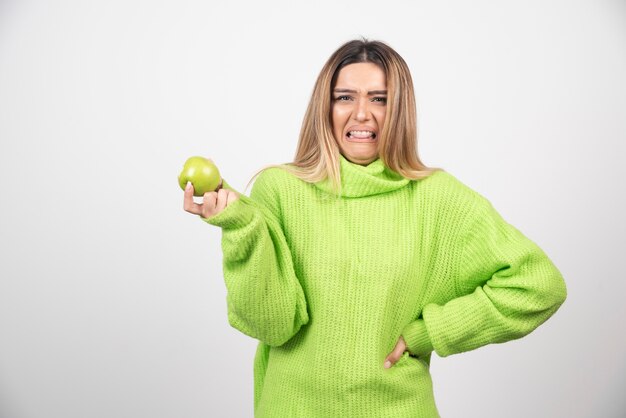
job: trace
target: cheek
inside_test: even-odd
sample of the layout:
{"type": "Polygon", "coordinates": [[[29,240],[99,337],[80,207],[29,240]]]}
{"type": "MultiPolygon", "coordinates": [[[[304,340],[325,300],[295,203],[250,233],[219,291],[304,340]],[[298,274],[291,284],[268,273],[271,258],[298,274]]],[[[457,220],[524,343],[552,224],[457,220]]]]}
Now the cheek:
{"type": "Polygon", "coordinates": [[[384,125],[386,114],[386,108],[383,108],[376,112],[376,118],[378,125],[378,126],[381,131],[384,125]]]}
{"type": "Polygon", "coordinates": [[[346,112],[339,108],[334,108],[332,112],[332,118],[333,132],[340,134],[342,133],[345,126],[346,120],[346,112]]]}

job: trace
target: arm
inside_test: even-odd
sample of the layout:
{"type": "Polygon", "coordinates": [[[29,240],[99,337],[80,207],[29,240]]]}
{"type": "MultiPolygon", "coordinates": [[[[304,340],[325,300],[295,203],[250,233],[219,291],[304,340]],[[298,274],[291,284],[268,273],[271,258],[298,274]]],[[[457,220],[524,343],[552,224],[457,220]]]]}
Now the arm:
{"type": "MultiPolygon", "coordinates": [[[[238,330],[271,346],[279,346],[289,340],[309,320],[304,293],[294,271],[290,250],[287,245],[280,222],[280,210],[277,199],[277,194],[270,179],[272,174],[266,171],[259,175],[252,188],[250,199],[244,195],[230,204],[221,212],[208,218],[202,218],[205,222],[222,228],[223,271],[227,290],[227,302],[229,323],[238,330]]],[[[225,182],[224,187],[231,188],[225,182]]]]}
{"type": "Polygon", "coordinates": [[[562,275],[548,257],[538,246],[500,216],[487,199],[474,192],[473,208],[467,218],[460,237],[461,248],[460,267],[456,285],[459,296],[442,305],[429,304],[424,307],[421,317],[407,325],[402,333],[409,351],[417,355],[426,355],[434,350],[441,357],[474,349],[492,343],[499,343],[523,337],[547,320],[565,300],[567,292],[562,275]]]}

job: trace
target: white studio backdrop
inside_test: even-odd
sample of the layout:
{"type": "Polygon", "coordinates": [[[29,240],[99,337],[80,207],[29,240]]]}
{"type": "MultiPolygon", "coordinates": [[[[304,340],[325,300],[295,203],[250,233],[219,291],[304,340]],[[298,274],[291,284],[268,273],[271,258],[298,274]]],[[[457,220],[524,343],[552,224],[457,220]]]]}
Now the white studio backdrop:
{"type": "Polygon", "coordinates": [[[252,417],[252,364],[256,341],[228,326],[221,263],[220,230],[183,211],[176,177],[186,157],[198,154],[213,158],[230,184],[242,192],[251,175],[266,164],[290,161],[295,151],[299,128],[315,78],[325,60],[343,42],[361,36],[386,41],[404,57],[412,70],[419,108],[421,157],[426,164],[442,167],[488,198],[503,217],[540,245],[561,270],[568,284],[569,298],[555,316],[526,338],[442,359],[434,355],[431,366],[437,403],[443,417],[626,417],[626,303],[624,197],[626,117],[626,2],[617,0],[529,1],[403,1],[231,2],[130,0],[82,1],[0,0],[0,418],[143,418],[252,417]]]}

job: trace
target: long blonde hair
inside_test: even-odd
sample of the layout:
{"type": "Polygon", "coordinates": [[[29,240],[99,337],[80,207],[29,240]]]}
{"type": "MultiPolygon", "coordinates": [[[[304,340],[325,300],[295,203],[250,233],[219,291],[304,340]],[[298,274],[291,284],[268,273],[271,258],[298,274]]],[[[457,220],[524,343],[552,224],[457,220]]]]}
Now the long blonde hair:
{"type": "Polygon", "coordinates": [[[444,169],[427,167],[420,160],[417,149],[418,130],[415,97],[411,74],[405,61],[397,52],[383,42],[364,39],[349,41],[337,49],[330,57],[323,67],[316,81],[302,124],[294,161],[290,163],[266,166],[253,175],[246,188],[263,171],[272,167],[279,167],[310,183],[315,183],[329,178],[334,192],[339,196],[341,192],[340,163],[340,150],[332,132],[331,107],[331,97],[339,72],[343,67],[355,63],[375,63],[385,72],[387,84],[387,108],[383,130],[379,140],[379,156],[386,166],[408,179],[421,179],[444,169]]]}

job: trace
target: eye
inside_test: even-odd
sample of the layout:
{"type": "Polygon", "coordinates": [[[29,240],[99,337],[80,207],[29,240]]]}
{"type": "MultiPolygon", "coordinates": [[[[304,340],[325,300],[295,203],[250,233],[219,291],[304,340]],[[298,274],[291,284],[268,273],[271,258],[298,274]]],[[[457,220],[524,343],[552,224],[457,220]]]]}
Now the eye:
{"type": "Polygon", "coordinates": [[[336,101],[346,101],[351,100],[351,97],[346,95],[340,95],[335,98],[336,101]]]}
{"type": "Polygon", "coordinates": [[[374,102],[377,102],[382,104],[386,104],[387,102],[387,98],[385,97],[375,97],[371,100],[374,102]]]}

